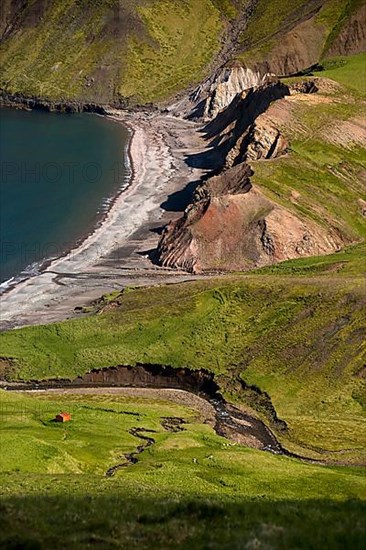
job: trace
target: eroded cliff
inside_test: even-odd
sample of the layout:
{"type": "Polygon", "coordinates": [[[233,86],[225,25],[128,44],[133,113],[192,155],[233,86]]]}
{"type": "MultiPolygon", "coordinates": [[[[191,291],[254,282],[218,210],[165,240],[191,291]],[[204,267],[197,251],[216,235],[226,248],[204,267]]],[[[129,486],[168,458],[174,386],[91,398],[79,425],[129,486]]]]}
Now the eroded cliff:
{"type": "MultiPolygon", "coordinates": [[[[313,202],[306,196],[307,180],[303,181],[303,171],[307,160],[302,158],[298,166],[299,190],[292,190],[287,198],[287,167],[283,173],[283,188],[274,192],[270,174],[272,165],[276,173],[286,160],[291,166],[294,156],[289,135],[308,141],[318,137],[328,143],[335,143],[335,128],[344,128],[345,122],[336,118],[332,123],[333,131],[325,131],[321,126],[315,130],[313,120],[308,128],[305,124],[304,111],[309,110],[339,109],[339,89],[335,83],[318,78],[292,84],[290,88],[272,77],[264,84],[237,94],[228,106],[220,111],[203,129],[209,148],[214,147],[217,157],[221,158],[221,168],[198,187],[191,203],[181,218],[170,223],[165,229],[158,247],[159,262],[165,267],[179,267],[193,272],[212,271],[246,270],[294,258],[331,253],[346,244],[357,240],[341,218],[333,215],[335,198],[331,192],[325,200],[325,206],[314,197],[313,202]],[[262,162],[270,184],[262,186],[260,178],[253,184],[253,171],[261,173],[262,162]],[[330,97],[331,90],[338,95],[330,97]]],[[[321,172],[307,173],[316,188],[325,171],[340,178],[342,186],[347,186],[347,174],[338,174],[337,170],[346,168],[346,161],[338,168],[328,163],[321,172]]],[[[338,143],[340,151],[354,147],[344,131],[338,143]]],[[[355,163],[356,183],[360,191],[362,176],[355,163]]],[[[359,210],[359,196],[356,191],[351,205],[359,210]]],[[[357,134],[365,135],[365,128],[357,126],[357,134]]],[[[296,165],[291,177],[296,181],[296,165]]]]}

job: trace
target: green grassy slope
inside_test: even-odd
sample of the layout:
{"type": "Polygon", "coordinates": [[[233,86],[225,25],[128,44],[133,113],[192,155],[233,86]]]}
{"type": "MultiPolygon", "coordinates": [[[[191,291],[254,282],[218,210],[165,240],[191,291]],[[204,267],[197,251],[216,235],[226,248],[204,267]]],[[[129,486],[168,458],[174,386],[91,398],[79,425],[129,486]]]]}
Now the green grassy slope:
{"type": "Polygon", "coordinates": [[[312,465],[231,444],[215,434],[209,426],[201,424],[197,412],[167,402],[114,396],[31,396],[0,391],[1,414],[0,499],[1,519],[0,544],[2,548],[98,548],[105,549],[118,547],[139,548],[239,548],[265,545],[276,548],[361,548],[364,531],[363,513],[366,494],[363,471],[359,469],[312,465]],[[106,468],[118,462],[122,453],[129,452],[142,442],[127,433],[131,425],[157,430],[152,435],[157,442],[141,454],[138,464],[121,469],[110,479],[103,475],[106,468]],[[174,434],[164,431],[160,424],[160,417],[174,414],[186,418],[185,431],[174,434]],[[53,424],[50,419],[65,407],[73,413],[72,422],[64,425],[53,424]],[[124,412],[140,413],[140,418],[124,412]]]}
{"type": "MultiPolygon", "coordinates": [[[[233,5],[231,1],[221,2],[206,0],[171,1],[163,0],[134,0],[128,3],[109,0],[93,3],[88,0],[54,0],[47,4],[36,1],[27,3],[14,20],[14,30],[5,37],[1,50],[1,63],[2,67],[0,86],[8,91],[56,99],[84,99],[98,101],[110,101],[120,96],[145,101],[168,96],[177,90],[202,77],[208,62],[212,60],[219,47],[219,36],[223,31],[233,5]]],[[[7,12],[5,8],[1,13],[5,19],[7,12]]]]}
{"type": "MultiPolygon", "coordinates": [[[[53,0],[46,2],[35,0],[23,3],[20,9],[16,0],[6,0],[0,15],[0,31],[2,35],[0,87],[10,93],[21,93],[27,96],[38,96],[52,100],[79,100],[103,103],[122,100],[134,102],[146,102],[164,99],[207,76],[210,65],[215,60],[222,41],[229,40],[228,23],[240,21],[248,4],[247,0],[131,0],[124,2],[105,0],[94,2],[87,0],[53,0]]],[[[255,4],[246,29],[238,39],[239,57],[252,65],[262,60],[281,39],[282,35],[316,6],[322,7],[312,32],[322,46],[331,41],[338,35],[340,25],[359,4],[358,0],[321,0],[311,3],[298,0],[289,3],[261,0],[255,4]]],[[[323,50],[320,46],[316,62],[320,59],[323,50]]]]}
{"type": "Polygon", "coordinates": [[[18,393],[7,393],[0,389],[1,413],[0,411],[2,453],[0,459],[0,472],[10,472],[61,474],[71,473],[80,474],[89,473],[103,475],[109,468],[125,461],[123,455],[134,451],[143,442],[127,431],[136,426],[157,432],[151,435],[163,450],[168,444],[169,433],[164,430],[160,423],[161,418],[174,416],[193,422],[177,441],[188,447],[197,440],[204,439],[206,433],[214,437],[214,433],[208,427],[198,424],[197,415],[193,411],[172,403],[146,399],[132,398],[110,395],[65,395],[55,396],[48,394],[34,396],[18,393]],[[52,422],[56,415],[65,410],[72,414],[72,422],[61,424],[52,422]]]}
{"type": "MultiPolygon", "coordinates": [[[[293,96],[282,102],[282,110],[285,114],[279,115],[275,122],[289,141],[289,154],[285,156],[266,162],[259,161],[251,163],[254,170],[253,183],[258,187],[271,199],[292,211],[302,219],[310,218],[321,226],[333,228],[343,239],[345,243],[364,240],[366,235],[366,225],[363,210],[363,202],[366,198],[364,181],[366,166],[366,153],[364,145],[364,131],[362,127],[365,109],[365,80],[366,54],[359,54],[348,58],[337,58],[331,63],[335,68],[314,73],[318,77],[327,77],[335,81],[319,83],[320,89],[316,94],[305,96],[293,96]]],[[[283,82],[291,84],[300,78],[286,78],[283,82]]]]}
{"type": "Polygon", "coordinates": [[[176,2],[173,8],[170,0],[160,0],[149,6],[145,6],[139,10],[145,26],[149,31],[149,40],[143,41],[135,37],[131,37],[128,42],[126,58],[126,69],[118,90],[123,97],[133,97],[143,101],[151,101],[169,97],[175,92],[203,76],[204,70],[219,50],[219,36],[224,27],[221,19],[219,10],[207,0],[191,0],[187,3],[176,2]]]}
{"type": "MultiPolygon", "coordinates": [[[[338,35],[342,27],[353,13],[360,9],[363,4],[362,0],[344,0],[316,1],[293,0],[289,2],[284,2],[280,0],[259,0],[256,5],[255,11],[241,37],[243,51],[237,57],[247,63],[266,61],[271,63],[271,59],[277,55],[277,48],[286,36],[291,34],[292,29],[296,29],[290,40],[288,46],[292,45],[298,48],[298,56],[303,54],[306,59],[305,52],[307,48],[312,49],[317,44],[317,55],[311,63],[315,63],[324,57],[338,35]],[[307,26],[305,32],[300,26],[306,22],[307,26]]],[[[291,56],[291,51],[287,52],[291,56]]]]}
{"type": "Polygon", "coordinates": [[[133,290],[111,298],[120,306],[116,309],[106,306],[104,312],[98,315],[48,326],[31,327],[0,334],[1,356],[12,360],[2,360],[2,366],[12,365],[6,376],[15,379],[66,377],[72,378],[93,368],[123,364],[150,363],[210,370],[218,375],[218,382],[228,398],[255,410],[268,421],[267,410],[256,399],[252,391],[241,389],[240,379],[269,393],[279,417],[288,422],[289,432],[280,436],[286,444],[311,456],[323,456],[335,460],[359,462],[362,458],[365,411],[365,398],[361,374],[365,357],[364,338],[365,334],[364,317],[365,298],[364,263],[361,256],[366,251],[363,246],[327,258],[303,260],[285,264],[261,272],[185,284],[133,290]]]}
{"type": "Polygon", "coordinates": [[[331,59],[327,59],[323,64],[324,69],[318,74],[320,76],[332,79],[351,89],[353,89],[364,95],[366,94],[366,53],[361,53],[356,55],[345,57],[339,57],[331,59]]]}

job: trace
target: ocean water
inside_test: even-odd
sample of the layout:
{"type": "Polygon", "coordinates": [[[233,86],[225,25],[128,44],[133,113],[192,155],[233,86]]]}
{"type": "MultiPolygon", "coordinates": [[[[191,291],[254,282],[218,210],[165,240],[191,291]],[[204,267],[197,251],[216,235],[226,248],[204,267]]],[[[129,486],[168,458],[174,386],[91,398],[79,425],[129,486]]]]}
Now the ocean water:
{"type": "Polygon", "coordinates": [[[57,257],[72,248],[98,224],[117,192],[127,186],[129,174],[126,151],[129,135],[126,128],[96,115],[88,114],[60,114],[35,111],[29,112],[5,108],[0,110],[0,280],[3,290],[10,278],[22,278],[37,271],[43,260],[57,257]]]}

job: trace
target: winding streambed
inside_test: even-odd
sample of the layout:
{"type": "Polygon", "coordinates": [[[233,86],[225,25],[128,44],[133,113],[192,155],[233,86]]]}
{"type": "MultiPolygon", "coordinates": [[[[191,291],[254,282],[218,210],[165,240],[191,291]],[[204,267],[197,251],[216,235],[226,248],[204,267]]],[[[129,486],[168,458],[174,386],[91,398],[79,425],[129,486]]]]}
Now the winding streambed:
{"type": "MultiPolygon", "coordinates": [[[[121,388],[146,388],[183,390],[194,395],[210,405],[214,412],[214,419],[213,426],[217,434],[244,445],[273,453],[304,459],[304,458],[288,451],[282,446],[273,433],[262,421],[230,404],[223,398],[215,381],[213,373],[203,370],[196,371],[185,368],[177,369],[170,367],[158,365],[138,365],[134,367],[128,366],[120,366],[94,370],[73,380],[57,380],[22,382],[4,385],[5,389],[10,390],[34,391],[83,389],[87,392],[121,388]]],[[[138,433],[131,434],[146,441],[143,446],[133,457],[126,457],[127,463],[135,463],[135,456],[155,441],[150,438],[139,433],[148,431],[141,429],[138,433]]]]}
{"type": "Polygon", "coordinates": [[[135,452],[129,453],[124,455],[125,461],[113,466],[108,469],[105,475],[108,477],[112,477],[117,471],[125,467],[138,462],[138,455],[142,453],[145,449],[151,446],[155,443],[155,440],[151,437],[144,435],[146,433],[155,433],[155,430],[152,430],[144,428],[143,427],[139,428],[134,427],[129,430],[129,433],[133,436],[141,439],[144,443],[138,446],[135,452]]]}
{"type": "MultiPolygon", "coordinates": [[[[153,430],[142,427],[133,427],[128,431],[131,435],[143,441],[143,443],[136,448],[136,451],[129,453],[123,455],[125,459],[123,462],[113,466],[106,471],[106,477],[111,477],[119,470],[127,466],[135,464],[138,462],[138,456],[146,449],[155,444],[155,439],[145,434],[152,434],[157,433],[156,430],[153,430]]],[[[161,426],[167,431],[174,432],[185,431],[181,424],[185,424],[184,419],[177,417],[163,417],[161,420],[161,426]]]]}

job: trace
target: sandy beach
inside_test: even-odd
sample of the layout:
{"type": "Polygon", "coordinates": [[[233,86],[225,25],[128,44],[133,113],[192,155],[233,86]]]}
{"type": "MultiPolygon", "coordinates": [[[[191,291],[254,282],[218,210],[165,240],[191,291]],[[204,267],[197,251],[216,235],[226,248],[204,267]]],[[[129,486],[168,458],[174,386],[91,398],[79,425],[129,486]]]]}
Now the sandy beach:
{"type": "Polygon", "coordinates": [[[19,283],[0,298],[0,326],[2,330],[32,324],[43,324],[75,316],[75,307],[86,305],[103,294],[132,284],[145,285],[161,282],[175,282],[192,279],[187,273],[161,268],[152,263],[148,253],[156,247],[159,237],[159,228],[179,216],[186,206],[186,194],[183,189],[200,179],[204,171],[188,164],[187,158],[202,151],[205,145],[196,124],[168,115],[114,111],[107,117],[115,122],[125,124],[131,131],[129,154],[132,170],[130,186],[116,198],[104,220],[79,246],[51,263],[40,274],[19,283]]]}

